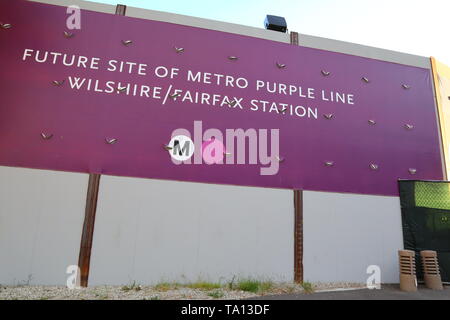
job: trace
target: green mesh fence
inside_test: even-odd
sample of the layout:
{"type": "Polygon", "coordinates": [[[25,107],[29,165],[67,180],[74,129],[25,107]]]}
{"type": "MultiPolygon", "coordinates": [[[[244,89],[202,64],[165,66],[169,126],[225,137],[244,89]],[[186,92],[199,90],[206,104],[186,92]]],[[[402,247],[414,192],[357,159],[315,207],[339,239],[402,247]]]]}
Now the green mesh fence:
{"type": "Polygon", "coordinates": [[[418,207],[422,207],[439,209],[450,210],[450,183],[434,182],[430,182],[416,181],[415,184],[415,205],[418,207]]]}
{"type": "Polygon", "coordinates": [[[399,185],[402,214],[402,222],[404,242],[405,249],[416,251],[416,262],[418,279],[422,278],[421,270],[420,251],[425,250],[433,250],[437,252],[441,273],[442,280],[446,282],[450,282],[450,182],[403,181],[399,181],[399,185]]]}

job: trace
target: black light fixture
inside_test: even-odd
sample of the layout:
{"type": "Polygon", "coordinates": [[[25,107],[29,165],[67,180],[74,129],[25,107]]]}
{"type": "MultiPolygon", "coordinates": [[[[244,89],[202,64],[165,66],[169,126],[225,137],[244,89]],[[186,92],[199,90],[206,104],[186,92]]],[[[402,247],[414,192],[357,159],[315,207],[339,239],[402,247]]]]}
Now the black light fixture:
{"type": "Polygon", "coordinates": [[[271,15],[267,15],[264,24],[266,29],[285,33],[287,32],[287,24],[285,18],[283,17],[271,15]]]}

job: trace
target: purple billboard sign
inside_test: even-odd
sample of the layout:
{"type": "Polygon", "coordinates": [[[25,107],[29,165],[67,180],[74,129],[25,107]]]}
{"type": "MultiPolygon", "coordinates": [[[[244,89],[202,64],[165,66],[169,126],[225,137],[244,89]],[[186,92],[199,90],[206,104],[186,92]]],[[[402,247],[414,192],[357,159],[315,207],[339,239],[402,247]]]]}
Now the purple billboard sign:
{"type": "MultiPolygon", "coordinates": [[[[397,180],[410,178],[438,180],[443,178],[438,132],[430,70],[308,48],[227,33],[167,23],[86,11],[81,12],[80,29],[69,30],[67,26],[68,15],[64,7],[14,0],[1,0],[0,5],[0,41],[2,45],[0,52],[0,165],[148,178],[266,187],[386,195],[398,195],[397,180]],[[180,145],[167,146],[177,132],[192,139],[196,151],[187,163],[175,164],[170,153],[180,145]],[[204,153],[217,160],[218,149],[225,160],[213,162],[204,153]],[[222,140],[222,148],[210,148],[216,140],[222,140]]],[[[175,152],[193,151],[179,148],[175,152]]]]}

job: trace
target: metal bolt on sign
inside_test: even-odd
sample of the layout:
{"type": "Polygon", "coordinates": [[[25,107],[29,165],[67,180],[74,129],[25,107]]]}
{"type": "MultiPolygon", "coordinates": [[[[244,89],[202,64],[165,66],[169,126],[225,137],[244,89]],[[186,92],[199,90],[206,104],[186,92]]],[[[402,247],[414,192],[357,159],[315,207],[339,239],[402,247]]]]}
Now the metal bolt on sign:
{"type": "Polygon", "coordinates": [[[51,82],[53,83],[52,84],[56,86],[62,86],[64,84],[65,80],[60,81],[56,80],[55,80],[51,82]]]}
{"type": "Polygon", "coordinates": [[[421,259],[424,276],[424,279],[426,287],[431,289],[438,290],[443,290],[443,287],[439,267],[436,251],[425,250],[420,252],[421,259]]]}
{"type": "Polygon", "coordinates": [[[6,30],[12,28],[12,25],[8,23],[0,23],[0,26],[1,28],[6,30]]]}
{"type": "Polygon", "coordinates": [[[168,145],[164,144],[163,147],[164,150],[169,151],[173,149],[173,148],[168,145]]]}
{"type": "Polygon", "coordinates": [[[230,106],[230,107],[234,107],[236,105],[237,101],[235,100],[231,100],[233,101],[226,101],[226,104],[230,106]]]}
{"type": "Polygon", "coordinates": [[[279,114],[285,114],[287,110],[286,106],[285,108],[281,109],[277,109],[279,114]]]}
{"type": "Polygon", "coordinates": [[[65,38],[69,39],[74,37],[74,33],[69,32],[65,31],[64,30],[63,34],[65,38]]]}
{"type": "Polygon", "coordinates": [[[41,137],[45,140],[50,140],[53,136],[53,134],[51,134],[41,133],[41,137]]]}
{"type": "Polygon", "coordinates": [[[400,277],[400,290],[408,292],[413,292],[417,291],[417,280],[416,275],[415,256],[415,252],[410,250],[399,250],[398,253],[399,257],[400,277]]]}
{"type": "Polygon", "coordinates": [[[285,161],[285,158],[280,156],[276,156],[277,161],[280,162],[280,163],[285,161]]]}
{"type": "Polygon", "coordinates": [[[105,142],[110,145],[115,144],[118,140],[119,139],[113,138],[111,139],[105,138],[105,142]]]}
{"type": "Polygon", "coordinates": [[[177,93],[173,93],[175,94],[170,94],[169,97],[170,98],[174,100],[177,100],[175,99],[181,96],[181,94],[177,93]]]}

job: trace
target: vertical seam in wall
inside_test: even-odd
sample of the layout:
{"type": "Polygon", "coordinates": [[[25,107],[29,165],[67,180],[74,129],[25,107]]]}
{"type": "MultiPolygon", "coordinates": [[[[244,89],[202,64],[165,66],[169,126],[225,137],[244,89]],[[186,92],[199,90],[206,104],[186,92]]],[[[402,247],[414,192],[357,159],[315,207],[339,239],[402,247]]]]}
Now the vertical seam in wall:
{"type": "Polygon", "coordinates": [[[442,108],[441,103],[439,99],[438,79],[438,75],[435,58],[431,57],[430,59],[431,65],[431,71],[430,69],[431,75],[432,81],[431,81],[435,106],[436,115],[438,132],[440,152],[443,172],[443,176],[445,180],[448,180],[447,171],[447,166],[444,148],[445,148],[443,136],[442,126],[443,118],[441,112],[442,108]]]}
{"type": "Polygon", "coordinates": [[[131,282],[135,282],[137,280],[136,273],[136,262],[137,244],[139,236],[139,228],[141,216],[141,207],[140,207],[137,213],[136,217],[135,226],[134,239],[133,254],[132,259],[131,274],[131,278],[129,278],[130,283],[131,282]]]}
{"type": "MultiPolygon", "coordinates": [[[[32,274],[34,267],[34,262],[35,258],[36,248],[38,242],[38,238],[40,227],[43,209],[41,206],[38,211],[37,220],[34,231],[32,248],[29,269],[29,273],[26,280],[23,284],[27,285],[31,285],[32,279],[32,274]]],[[[40,190],[43,194],[41,187],[40,190]]],[[[17,284],[20,285],[20,283],[17,284]]]]}

